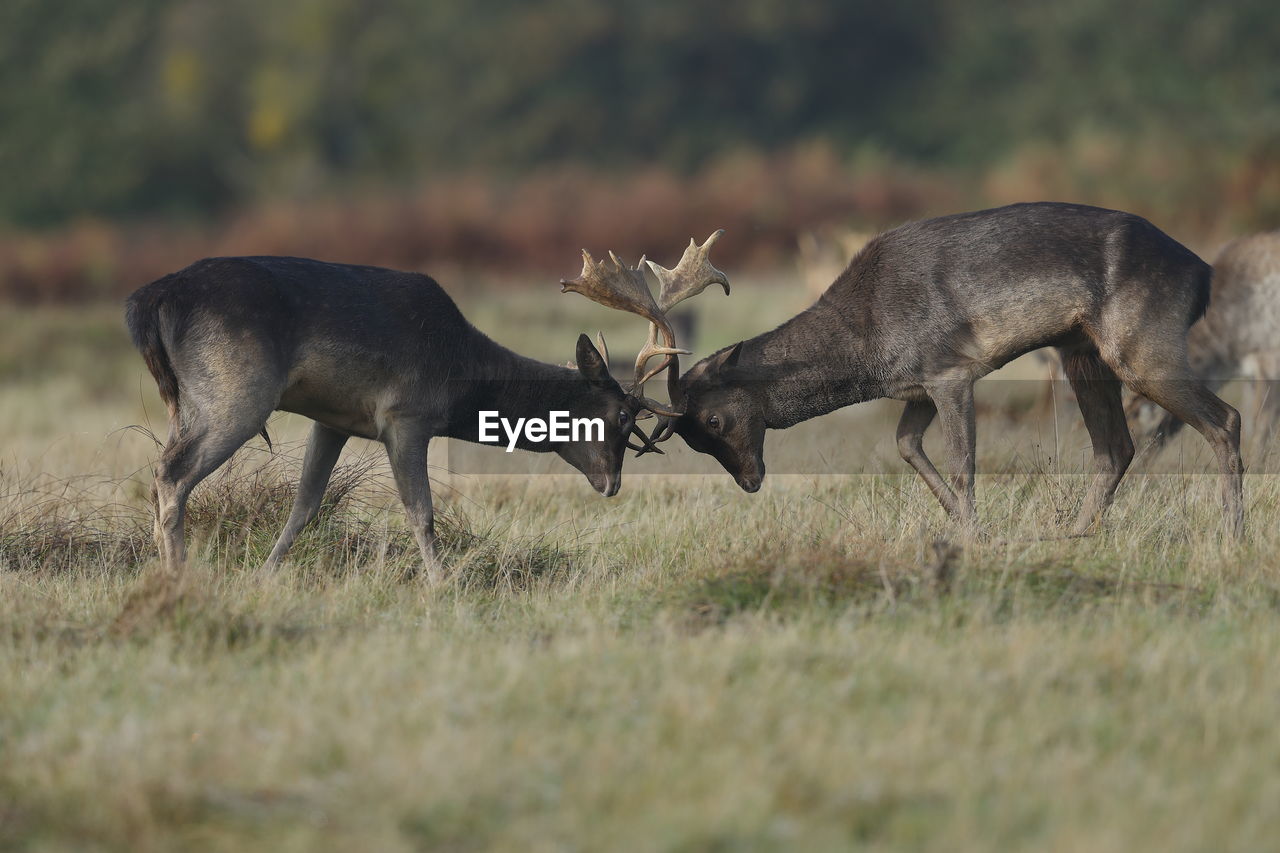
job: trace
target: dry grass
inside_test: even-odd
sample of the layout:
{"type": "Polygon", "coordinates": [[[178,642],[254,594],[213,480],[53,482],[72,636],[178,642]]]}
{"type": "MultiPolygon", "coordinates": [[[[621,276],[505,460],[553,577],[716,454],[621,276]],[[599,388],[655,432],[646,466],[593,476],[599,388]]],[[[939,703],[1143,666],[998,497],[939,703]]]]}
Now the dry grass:
{"type": "MultiPolygon", "coordinates": [[[[985,467],[978,498],[993,539],[957,543],[927,489],[884,457],[884,474],[771,476],[760,495],[744,495],[724,476],[674,475],[632,463],[621,495],[604,502],[573,477],[438,477],[449,578],[437,587],[402,577],[417,559],[375,449],[348,451],[321,519],[303,535],[289,564],[273,575],[259,569],[292,499],[300,425],[282,419],[278,454],[249,447],[192,500],[192,570],[179,581],[156,573],[148,541],[146,464],[155,449],[142,431],[112,432],[159,410],[138,388],[133,364],[100,396],[61,369],[0,388],[0,402],[29,410],[10,424],[38,424],[41,407],[61,401],[61,419],[7,432],[11,448],[46,448],[34,459],[6,449],[0,493],[0,847],[19,849],[846,849],[1256,850],[1277,835],[1280,574],[1276,570],[1280,481],[1270,474],[1247,478],[1251,533],[1240,548],[1219,539],[1214,477],[1140,474],[1125,484],[1105,531],[1087,539],[1052,539],[1081,496],[1080,455],[1036,452],[1038,432],[1001,407],[981,419],[985,467]]],[[[892,439],[881,412],[833,423],[859,435],[821,452],[880,452],[892,439]]],[[[57,354],[69,368],[89,357],[69,341],[57,354]]],[[[1064,426],[1058,444],[1079,447],[1083,430],[1064,426]]],[[[537,346],[555,351],[568,328],[537,346]]]]}

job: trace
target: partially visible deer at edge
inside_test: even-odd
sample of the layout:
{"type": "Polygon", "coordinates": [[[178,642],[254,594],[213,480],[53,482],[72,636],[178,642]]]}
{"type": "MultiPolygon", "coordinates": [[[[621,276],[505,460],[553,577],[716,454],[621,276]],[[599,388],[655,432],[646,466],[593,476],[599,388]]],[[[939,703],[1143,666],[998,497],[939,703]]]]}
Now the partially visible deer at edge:
{"type": "Polygon", "coordinates": [[[867,244],[814,305],[778,328],[720,350],[680,376],[677,356],[667,376],[674,415],[663,417],[650,437],[658,442],[678,433],[693,450],[713,455],[748,493],[759,489],[765,473],[763,453],[766,429],[779,429],[863,401],[886,397],[906,402],[897,430],[898,451],[923,479],[951,517],[976,530],[974,382],[1018,356],[1045,346],[1057,347],[1092,441],[1095,472],[1072,531],[1083,535],[1099,523],[1135,453],[1121,399],[1121,383],[1155,401],[1201,433],[1215,452],[1221,473],[1221,500],[1227,532],[1238,537],[1245,529],[1239,414],[1198,380],[1187,361],[1187,331],[1210,303],[1211,267],[1146,220],[1132,214],[1073,204],[1031,203],[913,222],[880,235],[867,244]],[[950,480],[944,479],[923,451],[923,435],[936,417],[941,421],[950,457],[950,480]]]}
{"type": "MultiPolygon", "coordinates": [[[[1214,391],[1233,379],[1248,379],[1244,411],[1245,443],[1261,457],[1270,448],[1280,422],[1280,311],[1280,230],[1238,238],[1223,248],[1215,261],[1211,301],[1204,318],[1192,327],[1188,335],[1188,357],[1191,369],[1214,391]]],[[[1144,398],[1133,397],[1126,409],[1140,444],[1149,440],[1156,450],[1164,446],[1183,425],[1183,421],[1144,398]]]]}

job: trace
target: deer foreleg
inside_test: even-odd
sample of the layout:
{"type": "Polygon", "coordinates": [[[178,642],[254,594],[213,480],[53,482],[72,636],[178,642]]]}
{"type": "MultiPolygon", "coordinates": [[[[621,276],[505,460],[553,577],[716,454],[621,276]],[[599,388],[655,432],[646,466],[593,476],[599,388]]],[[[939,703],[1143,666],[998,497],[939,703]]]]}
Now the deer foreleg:
{"type": "Polygon", "coordinates": [[[265,569],[275,569],[287,553],[301,530],[315,518],[321,506],[325,491],[341,451],[348,437],[317,422],[313,426],[304,459],[301,477],[290,515],[282,532],[264,566],[265,569]]]}
{"type": "Polygon", "coordinates": [[[443,579],[434,527],[434,514],[427,468],[427,450],[432,431],[419,424],[403,422],[392,425],[386,440],[388,454],[394,478],[406,512],[407,520],[420,549],[428,577],[433,582],[443,579]]]}
{"type": "Polygon", "coordinates": [[[897,444],[901,457],[919,474],[950,516],[959,518],[962,512],[960,502],[955,493],[946,483],[923,449],[923,436],[937,414],[937,408],[930,399],[908,402],[899,422],[897,430],[897,444]]]}
{"type": "Polygon", "coordinates": [[[976,423],[972,380],[957,378],[925,387],[938,413],[948,449],[951,486],[956,498],[954,510],[949,508],[952,517],[966,524],[976,524],[975,487],[976,445],[976,423]]]}

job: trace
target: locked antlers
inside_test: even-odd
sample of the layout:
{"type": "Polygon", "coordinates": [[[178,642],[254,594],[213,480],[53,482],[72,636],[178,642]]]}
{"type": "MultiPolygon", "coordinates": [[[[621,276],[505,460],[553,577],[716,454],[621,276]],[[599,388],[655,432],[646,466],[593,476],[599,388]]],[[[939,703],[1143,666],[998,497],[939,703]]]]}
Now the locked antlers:
{"type": "Polygon", "coordinates": [[[666,315],[674,305],[701,292],[712,283],[720,284],[728,295],[730,287],[727,277],[709,262],[709,251],[723,233],[723,229],[714,232],[700,247],[692,240],[675,268],[667,269],[643,257],[636,267],[627,266],[611,251],[608,259],[597,262],[583,249],[583,269],[577,278],[561,281],[562,292],[577,292],[600,304],[637,314],[650,322],[648,339],[638,355],[630,393],[642,400],[645,407],[656,414],[671,417],[679,417],[679,354],[691,354],[677,346],[674,333],[666,315]],[[664,370],[668,370],[668,389],[671,395],[671,406],[664,406],[643,396],[644,383],[664,370]],[[656,303],[642,273],[646,264],[660,282],[659,298],[656,303]],[[647,368],[648,361],[659,355],[666,357],[656,368],[647,368]]]}
{"type": "Polygon", "coordinates": [[[640,266],[630,267],[622,263],[613,252],[609,252],[609,259],[596,262],[587,250],[583,250],[583,270],[577,278],[561,281],[562,292],[577,292],[602,305],[637,314],[649,320],[651,325],[649,339],[637,357],[631,391],[638,396],[642,394],[644,383],[667,365],[673,356],[683,351],[676,348],[674,334],[663,312],[654,301],[640,266]],[[656,355],[666,355],[668,360],[655,370],[646,373],[646,363],[656,355]],[[665,345],[659,347],[656,339],[658,330],[662,333],[665,345]]]}

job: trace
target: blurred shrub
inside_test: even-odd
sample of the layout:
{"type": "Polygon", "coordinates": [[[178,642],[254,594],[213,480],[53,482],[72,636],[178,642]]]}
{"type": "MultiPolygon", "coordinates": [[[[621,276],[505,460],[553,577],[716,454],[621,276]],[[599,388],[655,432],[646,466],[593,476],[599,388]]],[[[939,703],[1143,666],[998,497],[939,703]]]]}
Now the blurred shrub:
{"type": "Polygon", "coordinates": [[[360,186],[433,184],[458,170],[512,176],[549,164],[580,163],[602,170],[662,167],[678,174],[698,173],[735,150],[779,152],[814,139],[826,139],[843,158],[863,150],[890,151],[900,161],[980,173],[1028,145],[1055,148],[1081,131],[1129,141],[1176,140],[1190,152],[1245,158],[1280,140],[1280,7],[1270,0],[1207,4],[1184,0],[1027,4],[998,0],[946,3],[941,0],[751,0],[729,5],[713,0],[290,0],[116,0],[6,0],[0,17],[0,222],[42,227],[85,215],[205,215],[269,198],[340,194],[360,186]]]}

